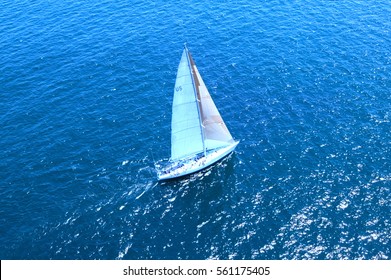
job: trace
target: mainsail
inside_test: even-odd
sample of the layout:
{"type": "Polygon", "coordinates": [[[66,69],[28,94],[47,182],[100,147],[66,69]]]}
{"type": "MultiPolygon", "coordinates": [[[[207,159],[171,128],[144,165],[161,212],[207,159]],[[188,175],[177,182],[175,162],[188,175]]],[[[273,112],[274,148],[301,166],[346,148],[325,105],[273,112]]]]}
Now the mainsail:
{"type": "Polygon", "coordinates": [[[200,123],[200,115],[198,101],[196,97],[194,84],[188,55],[186,49],[185,49],[182,54],[181,60],[178,68],[174,91],[174,96],[172,108],[171,137],[171,159],[173,161],[185,158],[203,151],[204,147],[203,140],[203,132],[200,123]]]}
{"type": "Polygon", "coordinates": [[[235,142],[232,137],[218,111],[187,48],[185,47],[179,64],[174,91],[172,118],[171,157],[173,161],[185,158],[202,152],[205,154],[207,150],[214,149],[227,146],[235,142]]]}

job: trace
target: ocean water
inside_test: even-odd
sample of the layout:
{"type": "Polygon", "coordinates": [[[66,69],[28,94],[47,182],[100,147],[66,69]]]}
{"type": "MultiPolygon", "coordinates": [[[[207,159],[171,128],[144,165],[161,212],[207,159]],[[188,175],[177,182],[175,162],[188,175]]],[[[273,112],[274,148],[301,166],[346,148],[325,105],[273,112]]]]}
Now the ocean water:
{"type": "Polygon", "coordinates": [[[0,259],[391,259],[391,253],[391,3],[385,0],[313,1],[309,0],[231,1],[168,1],[98,0],[94,1],[6,0],[0,3],[0,259]],[[185,41],[188,46],[217,106],[234,138],[241,141],[233,154],[213,167],[194,175],[163,183],[157,183],[154,161],[169,158],[171,105],[176,72],[185,41]]]}

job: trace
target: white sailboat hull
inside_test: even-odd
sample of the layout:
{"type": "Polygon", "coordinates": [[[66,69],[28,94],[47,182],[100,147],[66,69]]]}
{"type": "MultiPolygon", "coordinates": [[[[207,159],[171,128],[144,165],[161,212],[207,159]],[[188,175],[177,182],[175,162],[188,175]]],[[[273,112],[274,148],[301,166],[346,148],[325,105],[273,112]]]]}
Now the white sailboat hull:
{"type": "Polygon", "coordinates": [[[166,180],[180,177],[194,173],[206,168],[212,165],[218,161],[229,155],[235,148],[239,142],[235,142],[230,145],[220,148],[208,153],[204,156],[197,159],[191,159],[182,163],[175,167],[171,168],[165,169],[158,171],[158,180],[166,180]]]}

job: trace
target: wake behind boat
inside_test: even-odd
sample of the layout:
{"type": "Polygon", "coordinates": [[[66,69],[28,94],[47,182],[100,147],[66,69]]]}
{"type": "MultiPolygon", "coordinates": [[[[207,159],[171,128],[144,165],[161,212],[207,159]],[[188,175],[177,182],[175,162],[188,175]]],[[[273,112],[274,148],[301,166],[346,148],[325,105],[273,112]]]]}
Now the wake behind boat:
{"type": "Polygon", "coordinates": [[[201,77],[189,51],[185,45],[178,68],[174,92],[174,96],[172,108],[171,135],[171,157],[168,163],[162,168],[157,167],[158,180],[162,180],[174,178],[193,173],[203,169],[213,164],[231,153],[235,148],[239,142],[234,140],[231,135],[219,113],[201,77]]]}

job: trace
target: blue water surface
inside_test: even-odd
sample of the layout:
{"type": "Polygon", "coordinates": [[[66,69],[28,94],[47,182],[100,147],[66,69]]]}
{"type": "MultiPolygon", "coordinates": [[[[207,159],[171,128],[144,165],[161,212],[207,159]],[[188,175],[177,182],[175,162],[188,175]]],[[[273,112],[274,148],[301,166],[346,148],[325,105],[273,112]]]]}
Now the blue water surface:
{"type": "Polygon", "coordinates": [[[168,1],[98,0],[94,1],[6,0],[0,3],[0,259],[391,259],[391,217],[391,3],[385,0],[349,1],[274,0],[266,1],[168,1]],[[170,135],[171,105],[176,72],[185,41],[188,46],[218,108],[234,138],[241,141],[233,154],[213,167],[184,179],[157,183],[154,161],[170,157],[170,135]]]}

